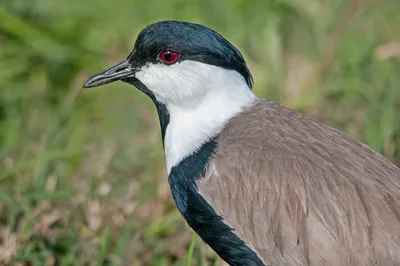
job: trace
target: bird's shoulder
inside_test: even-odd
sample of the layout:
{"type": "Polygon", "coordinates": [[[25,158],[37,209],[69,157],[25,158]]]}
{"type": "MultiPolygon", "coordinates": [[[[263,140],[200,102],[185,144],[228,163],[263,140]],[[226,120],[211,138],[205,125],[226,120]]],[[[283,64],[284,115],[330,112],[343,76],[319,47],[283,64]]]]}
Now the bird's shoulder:
{"type": "Polygon", "coordinates": [[[400,170],[388,160],[356,139],[332,128],[275,103],[263,100],[231,120],[217,138],[217,149],[205,175],[198,183],[199,192],[217,211],[234,230],[268,264],[297,263],[306,265],[311,262],[321,266],[327,260],[342,265],[347,260],[366,265],[372,261],[382,262],[400,258],[396,249],[400,249],[400,170]]]}
{"type": "MultiPolygon", "coordinates": [[[[299,164],[307,164],[315,168],[327,168],[332,167],[336,169],[341,168],[345,170],[364,171],[367,176],[391,176],[400,178],[400,170],[392,162],[357,139],[312,118],[298,113],[277,103],[265,100],[260,100],[255,105],[231,119],[227,125],[217,137],[218,149],[216,155],[216,159],[239,157],[244,163],[235,166],[247,167],[246,160],[257,159],[259,164],[275,161],[283,162],[288,161],[295,161],[299,164]]],[[[295,171],[300,169],[292,169],[295,171]]]]}

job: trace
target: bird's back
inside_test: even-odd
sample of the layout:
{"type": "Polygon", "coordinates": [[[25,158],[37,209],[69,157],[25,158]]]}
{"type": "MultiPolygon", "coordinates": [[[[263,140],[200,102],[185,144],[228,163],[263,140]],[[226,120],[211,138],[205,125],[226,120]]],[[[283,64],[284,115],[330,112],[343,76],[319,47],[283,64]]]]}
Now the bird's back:
{"type": "Polygon", "coordinates": [[[234,231],[259,257],[267,265],[400,265],[400,170],[387,159],[353,138],[316,121],[277,104],[262,99],[260,102],[231,120],[217,138],[217,150],[204,178],[198,179],[198,191],[234,231]]]}

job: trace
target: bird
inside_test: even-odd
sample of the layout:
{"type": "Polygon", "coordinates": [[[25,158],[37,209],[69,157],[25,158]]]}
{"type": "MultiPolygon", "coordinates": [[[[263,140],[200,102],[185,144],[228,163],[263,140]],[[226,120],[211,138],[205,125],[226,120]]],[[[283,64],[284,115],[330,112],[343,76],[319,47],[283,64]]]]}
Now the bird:
{"type": "Polygon", "coordinates": [[[273,101],[256,96],[253,91],[253,78],[241,52],[220,34],[206,26],[186,21],[164,20],[147,25],[138,35],[131,53],[120,63],[88,79],[82,88],[95,87],[117,81],[128,83],[147,95],[154,103],[158,114],[171,194],[179,211],[192,229],[227,263],[234,266],[287,265],[400,265],[400,169],[385,157],[354,137],[273,101]]]}

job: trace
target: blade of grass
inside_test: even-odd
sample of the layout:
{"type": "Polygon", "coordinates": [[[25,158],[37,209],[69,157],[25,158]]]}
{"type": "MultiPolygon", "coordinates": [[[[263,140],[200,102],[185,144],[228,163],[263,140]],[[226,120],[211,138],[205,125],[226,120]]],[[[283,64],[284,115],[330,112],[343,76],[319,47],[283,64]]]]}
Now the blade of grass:
{"type": "Polygon", "coordinates": [[[195,232],[193,232],[193,234],[190,246],[189,245],[189,249],[186,262],[186,266],[190,266],[192,261],[193,253],[194,249],[197,236],[195,232]]]}

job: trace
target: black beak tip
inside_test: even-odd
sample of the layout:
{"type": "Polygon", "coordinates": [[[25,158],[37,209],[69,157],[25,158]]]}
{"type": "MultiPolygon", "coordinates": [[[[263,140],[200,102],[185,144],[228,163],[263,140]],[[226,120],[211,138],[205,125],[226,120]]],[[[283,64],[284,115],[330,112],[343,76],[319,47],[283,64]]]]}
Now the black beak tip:
{"type": "Polygon", "coordinates": [[[96,86],[89,80],[87,81],[83,84],[82,88],[91,88],[96,86]]]}
{"type": "Polygon", "coordinates": [[[100,74],[98,74],[93,76],[86,81],[82,87],[83,88],[91,88],[99,86],[106,83],[104,79],[101,78],[100,74]]]}

